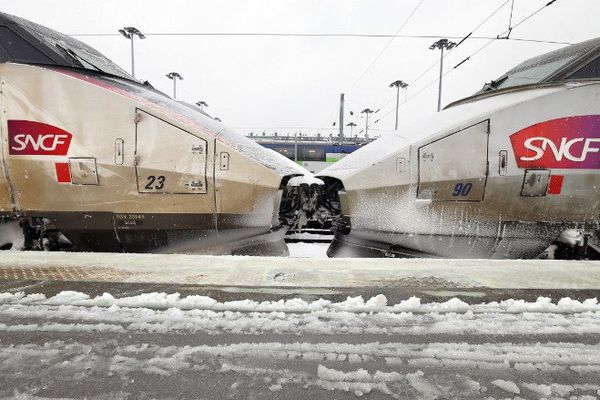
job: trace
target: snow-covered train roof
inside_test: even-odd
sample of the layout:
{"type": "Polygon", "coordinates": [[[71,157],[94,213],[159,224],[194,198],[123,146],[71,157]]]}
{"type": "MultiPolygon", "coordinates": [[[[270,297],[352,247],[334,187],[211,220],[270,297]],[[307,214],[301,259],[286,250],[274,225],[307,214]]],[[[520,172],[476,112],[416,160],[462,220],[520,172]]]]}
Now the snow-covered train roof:
{"type": "Polygon", "coordinates": [[[588,80],[600,80],[600,38],[597,38],[571,45],[528,59],[514,67],[496,79],[484,85],[482,89],[471,96],[458,100],[446,106],[446,109],[487,96],[537,85],[551,85],[567,81],[588,80]]]}
{"type": "Polygon", "coordinates": [[[596,38],[590,40],[567,46],[561,48],[529,59],[519,64],[504,74],[510,76],[529,69],[542,65],[546,65],[550,63],[554,63],[561,60],[568,60],[565,64],[565,66],[571,67],[584,56],[587,60],[590,54],[597,56],[600,49],[600,38],[596,38]]]}
{"type": "Polygon", "coordinates": [[[484,93],[487,93],[502,89],[509,89],[515,87],[547,83],[560,82],[568,80],[593,79],[600,79],[600,37],[567,46],[529,59],[519,64],[497,78],[488,83],[472,97],[457,101],[461,102],[484,93]]]}
{"type": "Polygon", "coordinates": [[[5,13],[0,13],[0,63],[14,62],[18,63],[84,69],[92,71],[101,72],[134,81],[133,77],[106,57],[91,47],[71,37],[27,20],[5,13]]]}

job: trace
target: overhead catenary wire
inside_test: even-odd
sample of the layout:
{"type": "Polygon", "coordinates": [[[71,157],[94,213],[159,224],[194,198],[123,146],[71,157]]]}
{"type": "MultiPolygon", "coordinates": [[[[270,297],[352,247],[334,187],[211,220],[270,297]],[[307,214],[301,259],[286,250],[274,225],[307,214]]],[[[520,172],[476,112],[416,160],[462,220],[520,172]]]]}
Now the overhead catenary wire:
{"type": "MultiPolygon", "coordinates": [[[[452,69],[456,69],[471,59],[475,55],[497,40],[498,39],[503,39],[505,38],[488,37],[489,41],[480,48],[474,53],[468,56],[453,67],[452,69]]],[[[543,43],[547,44],[566,45],[570,45],[575,44],[570,42],[561,42],[549,41],[530,39],[525,39],[511,37],[504,40],[507,40],[524,42],[543,43]]],[[[413,79],[413,84],[417,81],[424,77],[429,71],[439,64],[439,60],[434,64],[429,67],[414,80],[413,79]]],[[[384,108],[390,104],[395,98],[395,96],[387,100],[380,108],[384,108]]],[[[430,85],[437,82],[437,78],[434,82],[427,85],[430,85]]],[[[445,54],[444,58],[447,56],[445,54]]]]}
{"type": "MultiPolygon", "coordinates": [[[[212,36],[225,37],[297,37],[312,38],[316,37],[321,38],[362,38],[383,39],[387,38],[391,39],[365,71],[356,81],[357,82],[361,79],[381,56],[389,46],[393,40],[397,38],[412,39],[435,39],[441,37],[464,41],[467,37],[448,35],[428,35],[402,34],[400,32],[409,21],[423,1],[421,0],[413,10],[409,16],[394,34],[362,33],[300,32],[153,32],[143,33],[147,37],[155,36],[158,37],[208,37],[212,36]]],[[[73,33],[68,35],[75,37],[121,37],[119,33],[89,33],[73,33]]],[[[568,45],[573,43],[539,39],[517,38],[511,38],[509,39],[517,41],[568,45]]],[[[487,36],[474,36],[471,34],[491,18],[504,4],[497,9],[481,23],[468,35],[468,39],[477,40],[490,40],[495,38],[487,36]]],[[[417,81],[424,75],[437,65],[437,61],[432,66],[427,69],[418,77],[413,82],[417,81]]],[[[384,107],[390,102],[388,101],[383,107],[384,107]]]]}
{"type": "MultiPolygon", "coordinates": [[[[412,18],[415,14],[422,4],[424,0],[419,0],[419,1],[407,17],[402,23],[395,33],[375,57],[368,65],[363,71],[352,83],[344,92],[346,92],[353,89],[360,80],[368,73],[381,57],[404,28],[412,18]]],[[[336,109],[329,116],[329,120],[336,113],[336,109]]],[[[343,134],[343,127],[340,127],[341,131],[343,134]]]]}
{"type": "MultiPolygon", "coordinates": [[[[176,32],[163,32],[161,33],[144,33],[145,36],[196,36],[200,37],[207,36],[244,37],[303,37],[310,38],[314,37],[319,38],[370,38],[377,39],[394,38],[417,39],[436,39],[442,37],[456,40],[463,39],[463,36],[447,35],[442,34],[436,35],[430,34],[424,35],[402,34],[373,34],[367,33],[363,34],[359,33],[296,33],[274,32],[176,32]]],[[[106,33],[75,33],[68,35],[74,37],[120,37],[120,34],[106,33]]],[[[574,44],[570,42],[547,40],[542,39],[514,38],[510,37],[511,40],[527,41],[534,42],[554,44],[574,44]]],[[[481,40],[488,40],[494,38],[490,36],[472,36],[468,39],[481,40]]]]}
{"type": "Polygon", "coordinates": [[[330,127],[316,126],[233,126],[230,128],[239,129],[250,129],[257,130],[266,129],[270,130],[281,129],[283,130],[288,129],[304,129],[321,130],[325,130],[330,129],[330,127]]]}
{"type": "MultiPolygon", "coordinates": [[[[453,67],[442,75],[442,78],[454,71],[482,51],[493,43],[498,40],[517,40],[519,39],[514,39],[507,36],[503,36],[516,28],[543,10],[556,2],[558,0],[552,0],[547,3],[524,18],[516,24],[498,35],[494,38],[492,38],[486,43],[453,67]]],[[[400,106],[404,105],[425,91],[425,90],[438,81],[438,79],[436,79],[427,84],[427,85],[414,94],[408,97],[400,106]]],[[[379,118],[382,120],[392,113],[393,110],[386,113],[379,118]]],[[[382,108],[390,102],[389,100],[382,108]]]]}
{"type": "MultiPolygon", "coordinates": [[[[494,16],[511,0],[505,0],[491,13],[481,22],[469,32],[466,36],[462,37],[456,47],[457,47],[468,39],[484,39],[486,40],[495,39],[494,37],[484,36],[473,36],[473,34],[494,16]]],[[[416,78],[412,81],[412,85],[419,80],[425,75],[432,69],[440,63],[437,59],[435,63],[434,63],[424,71],[416,78]]],[[[451,50],[444,54],[443,58],[447,57],[451,50]]],[[[449,39],[453,39],[453,37],[445,37],[449,39]]]]}
{"type": "Polygon", "coordinates": [[[498,12],[511,0],[506,0],[498,7],[487,17],[479,24],[469,33],[459,41],[456,47],[460,46],[460,45],[473,35],[474,32],[476,31],[487,22],[498,12]]]}
{"type": "Polygon", "coordinates": [[[514,8],[514,4],[515,0],[512,0],[511,4],[511,8],[510,12],[508,29],[507,38],[509,38],[513,28],[512,25],[512,21],[514,8]]]}
{"type": "MultiPolygon", "coordinates": [[[[510,19],[512,23],[512,17],[514,6],[514,0],[505,0],[497,7],[465,36],[461,37],[445,35],[400,35],[399,33],[412,17],[423,1],[418,3],[409,16],[397,31],[394,37],[404,37],[435,38],[444,37],[448,39],[461,39],[456,47],[469,39],[479,39],[490,40],[483,47],[470,56],[463,60],[452,69],[455,69],[469,60],[474,55],[485,48],[499,37],[484,36],[473,36],[474,33],[493,17],[511,1],[510,19]]],[[[393,40],[392,38],[352,85],[351,88],[364,77],[389,46],[393,40]]],[[[440,61],[436,61],[427,68],[411,82],[411,87],[416,82],[423,78],[426,74],[438,65],[440,61]]],[[[567,45],[572,43],[568,42],[548,41],[532,39],[531,41],[540,43],[563,44],[567,45]]],[[[541,9],[535,12],[521,21],[513,27],[509,26],[509,30],[513,29],[540,11],[541,9]]],[[[386,108],[395,98],[393,96],[380,107],[386,108]]],[[[549,6],[557,0],[552,0],[543,7],[549,6]]],[[[442,59],[446,58],[451,50],[442,55],[442,59]]],[[[522,38],[513,40],[525,41],[529,41],[529,39],[522,38]]],[[[426,86],[427,88],[438,80],[436,80],[426,86]]],[[[378,122],[378,120],[373,122],[370,126],[378,122]]],[[[421,89],[418,94],[422,93],[421,89]]],[[[508,35],[505,39],[509,39],[508,35]]]]}
{"type": "MultiPolygon", "coordinates": [[[[516,28],[517,27],[531,18],[543,10],[543,9],[548,7],[556,2],[558,0],[551,0],[546,4],[523,19],[512,27],[512,29],[516,28]]],[[[508,32],[506,31],[502,33],[504,34],[508,32]]]]}
{"type": "MultiPolygon", "coordinates": [[[[497,40],[511,40],[510,36],[503,36],[510,34],[510,32],[546,8],[556,2],[558,0],[552,0],[524,18],[516,24],[498,35],[494,38],[491,39],[473,53],[452,68],[455,69],[471,59],[471,58],[493,43],[497,40]]],[[[511,39],[514,40],[519,40],[517,39],[511,39]]]]}
{"type": "MultiPolygon", "coordinates": [[[[494,39],[494,37],[476,36],[478,37],[472,35],[501,10],[505,6],[512,0],[505,0],[497,7],[465,36],[463,37],[459,37],[461,39],[456,47],[457,47],[468,39],[473,39],[486,38],[487,40],[494,39]]],[[[411,81],[411,88],[417,82],[421,79],[430,71],[438,65],[440,61],[437,60],[419,74],[416,78],[411,81]]],[[[392,97],[385,102],[382,108],[386,107],[395,99],[392,97]]],[[[452,49],[442,55],[442,60],[445,59],[452,50],[452,49]]],[[[449,39],[453,39],[458,37],[445,36],[440,36],[449,39]]],[[[462,61],[466,63],[466,60],[462,61]]],[[[435,38],[439,38],[439,36],[435,38]]]]}
{"type": "Polygon", "coordinates": [[[404,28],[412,18],[415,14],[422,4],[424,0],[420,0],[416,5],[408,16],[403,22],[397,30],[394,36],[393,35],[390,39],[377,55],[371,62],[367,67],[351,85],[350,88],[354,87],[371,69],[377,62],[381,57],[404,28]]]}
{"type": "MultiPolygon", "coordinates": [[[[443,37],[460,40],[459,44],[467,40],[486,40],[487,42],[472,54],[457,64],[443,76],[456,69],[468,61],[475,55],[499,39],[527,42],[568,45],[573,43],[569,42],[527,38],[509,37],[511,31],[527,21],[547,7],[553,4],[557,0],[552,0],[512,26],[512,13],[514,6],[514,0],[511,4],[511,15],[508,29],[496,37],[486,36],[476,36],[472,34],[503,8],[510,0],[505,0],[488,16],[473,29],[470,33],[465,36],[439,35],[423,35],[401,34],[400,32],[413,16],[423,1],[421,0],[417,4],[408,17],[394,34],[363,33],[299,32],[153,32],[145,33],[146,36],[162,36],[166,37],[179,36],[213,36],[236,37],[287,37],[354,38],[391,39],[373,61],[357,81],[361,79],[383,54],[395,38],[428,39],[443,37]]],[[[75,33],[70,36],[87,37],[120,37],[119,33],[75,33]]],[[[440,62],[439,60],[413,80],[412,85],[424,76],[440,62]]],[[[402,105],[413,99],[425,89],[437,81],[437,79],[406,99],[402,105]]],[[[387,106],[388,101],[382,108],[387,106]]],[[[384,115],[381,119],[390,113],[384,115]]]]}

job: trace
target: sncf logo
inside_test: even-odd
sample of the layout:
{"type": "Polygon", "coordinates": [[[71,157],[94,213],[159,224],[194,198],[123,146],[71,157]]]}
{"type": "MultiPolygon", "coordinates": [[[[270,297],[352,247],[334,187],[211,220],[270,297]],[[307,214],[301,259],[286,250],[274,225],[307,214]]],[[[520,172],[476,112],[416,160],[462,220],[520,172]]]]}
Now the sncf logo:
{"type": "Polygon", "coordinates": [[[527,150],[531,150],[536,155],[530,156],[523,156],[519,158],[523,161],[536,161],[542,159],[547,150],[551,153],[556,161],[561,161],[565,159],[576,162],[581,162],[585,161],[590,153],[596,153],[600,151],[600,147],[593,147],[595,143],[600,143],[600,138],[577,138],[569,140],[565,137],[561,138],[560,144],[555,144],[552,140],[544,137],[535,137],[526,140],[523,145],[527,150]],[[583,143],[583,148],[574,155],[572,149],[573,145],[583,143]]]}
{"type": "Polygon", "coordinates": [[[67,155],[72,137],[72,134],[54,126],[34,121],[16,120],[8,120],[9,146],[9,155],[57,155],[62,156],[67,155]]]}
{"type": "Polygon", "coordinates": [[[588,115],[562,118],[543,122],[524,129],[514,134],[510,137],[517,163],[519,168],[549,168],[572,169],[600,169],[600,115],[588,115]]]}

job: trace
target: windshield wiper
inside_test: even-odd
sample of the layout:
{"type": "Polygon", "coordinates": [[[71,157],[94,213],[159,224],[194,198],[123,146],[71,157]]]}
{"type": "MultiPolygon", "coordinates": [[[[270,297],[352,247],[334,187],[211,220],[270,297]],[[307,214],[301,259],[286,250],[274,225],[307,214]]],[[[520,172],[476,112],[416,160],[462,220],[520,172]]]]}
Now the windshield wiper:
{"type": "MultiPolygon", "coordinates": [[[[95,70],[103,74],[138,83],[141,83],[135,79],[121,74],[117,74],[102,69],[97,66],[71,49],[65,47],[57,43],[56,42],[55,46],[60,49],[63,53],[67,57],[78,64],[82,68],[86,70],[95,70]]],[[[149,83],[145,86],[153,87],[149,83]]]]}
{"type": "Polygon", "coordinates": [[[65,55],[66,55],[72,60],[78,63],[82,68],[87,69],[88,69],[85,64],[89,65],[90,66],[99,72],[107,73],[95,65],[79,55],[72,50],[73,49],[66,48],[61,45],[57,43],[56,46],[57,47],[62,50],[65,55]]]}
{"type": "Polygon", "coordinates": [[[486,92],[494,90],[498,88],[498,86],[508,79],[508,75],[504,75],[506,76],[500,78],[497,80],[493,80],[488,83],[485,83],[483,88],[482,89],[483,92],[486,92]]]}

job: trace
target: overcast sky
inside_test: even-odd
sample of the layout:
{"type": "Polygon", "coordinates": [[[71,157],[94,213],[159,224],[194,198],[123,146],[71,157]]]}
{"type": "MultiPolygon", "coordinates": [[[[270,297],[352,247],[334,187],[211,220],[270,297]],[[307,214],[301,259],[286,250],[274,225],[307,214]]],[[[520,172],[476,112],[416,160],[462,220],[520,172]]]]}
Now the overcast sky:
{"type": "MultiPolygon", "coordinates": [[[[391,39],[385,38],[151,36],[136,43],[136,77],[149,81],[157,88],[171,95],[172,83],[164,75],[171,71],[178,71],[185,79],[178,84],[178,98],[192,103],[202,99],[209,104],[208,112],[220,118],[229,126],[244,132],[311,132],[332,133],[332,121],[337,120],[339,93],[346,93],[346,110],[356,112],[354,117],[346,116],[346,123],[353,121],[359,125],[354,134],[365,128],[359,111],[365,108],[381,109],[371,120],[381,119],[370,128],[370,133],[381,134],[394,129],[394,91],[387,85],[398,78],[410,84],[407,96],[411,97],[436,79],[439,69],[435,67],[420,79],[414,80],[439,59],[439,51],[428,50],[433,39],[396,38],[371,67],[367,69],[391,39]]],[[[67,34],[94,33],[113,33],[125,26],[135,26],[144,33],[171,32],[266,32],[395,34],[421,0],[241,0],[195,1],[119,0],[88,1],[76,0],[0,0],[0,10],[20,16],[67,34]]],[[[447,75],[444,81],[443,105],[471,94],[481,88],[484,82],[495,78],[524,59],[561,47],[555,44],[497,40],[447,75]]],[[[512,31],[511,37],[566,42],[577,42],[600,36],[600,0],[559,0],[512,31]]],[[[464,36],[507,0],[423,0],[400,34],[464,36]]],[[[121,36],[77,37],[94,47],[128,71],[130,67],[129,42],[121,36]]],[[[424,117],[437,109],[437,82],[400,107],[400,122],[424,117]]],[[[496,36],[508,28],[511,5],[510,0],[498,13],[475,32],[476,36],[496,36]]],[[[445,60],[445,66],[450,69],[485,44],[484,40],[471,39],[451,52],[445,60]]],[[[545,4],[549,0],[514,0],[513,22],[518,22],[545,4]]]]}

